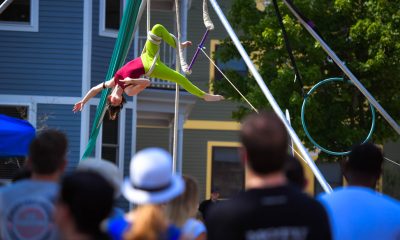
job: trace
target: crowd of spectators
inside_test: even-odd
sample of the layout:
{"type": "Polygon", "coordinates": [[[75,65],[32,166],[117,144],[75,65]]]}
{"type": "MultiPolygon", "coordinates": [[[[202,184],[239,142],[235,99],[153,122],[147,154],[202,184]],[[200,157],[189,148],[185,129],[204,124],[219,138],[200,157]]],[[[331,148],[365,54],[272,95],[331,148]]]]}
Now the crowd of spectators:
{"type": "Polygon", "coordinates": [[[82,240],[124,239],[129,240],[203,240],[207,239],[214,240],[285,240],[374,239],[400,240],[400,205],[398,201],[376,191],[375,188],[382,172],[383,152],[375,145],[370,143],[354,146],[348,158],[340,165],[348,186],[335,189],[332,193],[322,194],[314,198],[304,192],[307,182],[300,162],[288,154],[288,134],[282,122],[274,113],[264,112],[250,115],[243,121],[240,136],[242,146],[239,152],[246,173],[245,190],[230,199],[219,199],[219,188],[212,188],[211,198],[200,203],[198,184],[194,177],[178,175],[172,171],[172,159],[170,153],[160,148],[149,148],[139,151],[131,159],[129,176],[124,180],[117,166],[109,161],[98,159],[88,159],[81,162],[75,170],[66,172],[68,144],[65,134],[55,129],[42,130],[32,141],[26,163],[10,184],[0,187],[0,240],[45,240],[49,239],[82,240]],[[131,211],[127,211],[116,206],[116,200],[122,196],[132,205],[131,211]]]}

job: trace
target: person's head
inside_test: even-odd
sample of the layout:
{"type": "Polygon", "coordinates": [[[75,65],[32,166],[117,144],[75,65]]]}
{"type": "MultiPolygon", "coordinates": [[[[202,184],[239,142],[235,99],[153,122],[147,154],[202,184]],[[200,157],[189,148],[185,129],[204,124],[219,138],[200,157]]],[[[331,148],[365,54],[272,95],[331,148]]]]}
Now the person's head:
{"type": "Polygon", "coordinates": [[[181,176],[173,174],[172,169],[172,157],[168,152],[160,148],[148,148],[137,152],[130,162],[130,176],[126,178],[123,184],[122,189],[123,196],[129,201],[136,204],[159,204],[167,202],[181,194],[184,190],[184,182],[181,176]]]}
{"type": "Polygon", "coordinates": [[[159,148],[148,148],[137,152],[132,159],[130,165],[130,177],[125,180],[122,187],[123,196],[129,201],[140,206],[134,213],[135,219],[134,227],[129,230],[125,235],[125,239],[159,239],[165,233],[167,224],[167,217],[164,212],[160,208],[160,204],[166,203],[181,194],[185,188],[183,178],[172,173],[172,156],[166,151],[159,148]]]}
{"type": "Polygon", "coordinates": [[[212,200],[214,201],[219,199],[220,195],[219,188],[215,187],[213,187],[211,191],[211,200],[212,200]]]}
{"type": "Polygon", "coordinates": [[[114,120],[117,119],[119,112],[122,110],[123,106],[126,102],[126,100],[124,96],[122,95],[117,95],[111,94],[111,95],[107,97],[107,102],[109,118],[110,120],[114,120]]]}
{"type": "Polygon", "coordinates": [[[28,165],[32,171],[33,174],[42,175],[53,175],[58,173],[62,173],[66,165],[66,157],[68,142],[65,134],[60,131],[53,129],[43,130],[43,131],[37,135],[30,145],[28,159],[28,165]]]}
{"type": "Polygon", "coordinates": [[[350,186],[351,185],[359,185],[368,187],[375,188],[377,182],[380,176],[382,171],[383,155],[382,151],[375,145],[371,143],[364,143],[366,144],[357,145],[353,147],[347,160],[342,164],[343,173],[350,186]]]}
{"type": "Polygon", "coordinates": [[[79,163],[78,168],[79,171],[83,170],[84,171],[93,171],[99,174],[105,179],[113,186],[114,190],[114,197],[117,198],[121,195],[121,193],[120,189],[123,181],[123,177],[117,166],[113,163],[109,161],[101,159],[89,158],[79,163]]]}
{"type": "Polygon", "coordinates": [[[287,159],[286,160],[284,168],[286,176],[287,180],[288,178],[289,183],[297,187],[302,190],[306,187],[307,183],[307,181],[305,177],[303,167],[297,158],[294,157],[289,155],[287,159]]]}
{"type": "Polygon", "coordinates": [[[103,234],[101,234],[100,227],[101,222],[109,216],[112,210],[114,198],[113,199],[114,192],[113,188],[105,179],[95,172],[89,171],[78,171],[64,177],[61,182],[59,197],[56,205],[55,220],[61,232],[65,235],[71,234],[71,232],[93,237],[91,239],[100,239],[103,234]]]}
{"type": "Polygon", "coordinates": [[[287,154],[288,142],[288,135],[284,125],[276,114],[269,112],[262,112],[258,114],[252,114],[247,117],[243,123],[240,134],[241,141],[243,146],[241,154],[247,168],[251,171],[258,175],[265,175],[282,171],[287,154]]]}
{"type": "Polygon", "coordinates": [[[185,183],[185,191],[179,196],[174,199],[168,203],[167,208],[167,213],[172,223],[179,227],[183,226],[187,219],[197,216],[196,215],[198,207],[198,186],[196,181],[192,178],[188,176],[183,176],[185,183]]]}

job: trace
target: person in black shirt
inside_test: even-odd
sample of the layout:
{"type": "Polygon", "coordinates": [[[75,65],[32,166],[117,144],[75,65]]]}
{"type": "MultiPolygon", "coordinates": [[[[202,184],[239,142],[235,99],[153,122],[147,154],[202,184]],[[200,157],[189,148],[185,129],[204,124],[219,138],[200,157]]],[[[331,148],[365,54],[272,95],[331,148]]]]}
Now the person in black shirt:
{"type": "Polygon", "coordinates": [[[220,201],[218,200],[220,195],[219,190],[218,188],[213,188],[211,192],[211,195],[210,199],[202,201],[199,207],[198,211],[199,210],[202,216],[203,220],[206,220],[208,212],[212,206],[213,206],[220,201]]]}
{"type": "Polygon", "coordinates": [[[288,135],[284,126],[280,120],[275,114],[268,112],[250,115],[243,123],[241,131],[241,141],[243,146],[240,153],[246,169],[246,190],[231,200],[220,203],[210,210],[206,223],[209,240],[225,239],[267,240],[271,239],[276,240],[327,240],[331,239],[331,233],[326,212],[320,203],[301,192],[300,188],[290,186],[284,172],[284,165],[287,157],[288,135]]]}

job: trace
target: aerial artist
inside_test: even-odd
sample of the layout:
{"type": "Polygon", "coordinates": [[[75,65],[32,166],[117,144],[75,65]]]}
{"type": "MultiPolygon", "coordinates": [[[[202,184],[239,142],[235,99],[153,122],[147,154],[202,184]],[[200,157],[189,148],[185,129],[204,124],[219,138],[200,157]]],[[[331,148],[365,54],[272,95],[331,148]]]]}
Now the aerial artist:
{"type": "MultiPolygon", "coordinates": [[[[156,24],[148,34],[146,43],[141,56],[134,59],[126,64],[116,72],[113,78],[90,89],[83,99],[76,103],[73,108],[73,112],[81,111],[86,103],[93,97],[97,95],[102,89],[109,88],[114,88],[107,99],[107,103],[110,119],[115,120],[126,101],[123,93],[132,96],[136,95],[142,91],[150,85],[150,81],[142,76],[157,78],[177,83],[190,93],[207,101],[219,101],[225,98],[220,95],[215,95],[206,93],[191,83],[186,77],[165,65],[160,59],[159,54],[161,39],[173,48],[177,47],[178,42],[174,35],[170,34],[162,24],[156,24]]],[[[182,49],[193,44],[190,41],[181,43],[182,49]]]]}

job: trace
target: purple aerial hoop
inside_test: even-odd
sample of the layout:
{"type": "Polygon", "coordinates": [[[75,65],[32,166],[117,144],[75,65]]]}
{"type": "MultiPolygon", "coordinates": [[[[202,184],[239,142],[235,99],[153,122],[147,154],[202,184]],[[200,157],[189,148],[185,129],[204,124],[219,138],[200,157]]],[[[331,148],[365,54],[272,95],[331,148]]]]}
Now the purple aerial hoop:
{"type": "Polygon", "coordinates": [[[207,29],[203,36],[201,41],[197,48],[195,53],[192,59],[188,68],[188,71],[191,71],[192,67],[193,67],[194,63],[196,60],[200,51],[203,47],[205,41],[208,35],[210,30],[208,29],[207,29]]]}

